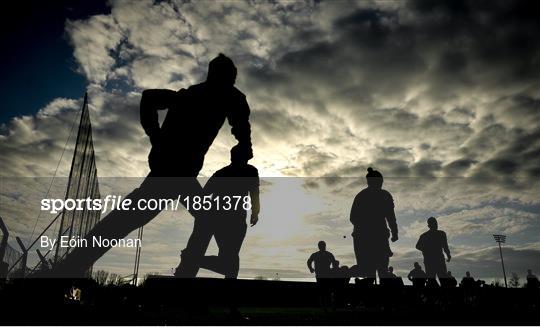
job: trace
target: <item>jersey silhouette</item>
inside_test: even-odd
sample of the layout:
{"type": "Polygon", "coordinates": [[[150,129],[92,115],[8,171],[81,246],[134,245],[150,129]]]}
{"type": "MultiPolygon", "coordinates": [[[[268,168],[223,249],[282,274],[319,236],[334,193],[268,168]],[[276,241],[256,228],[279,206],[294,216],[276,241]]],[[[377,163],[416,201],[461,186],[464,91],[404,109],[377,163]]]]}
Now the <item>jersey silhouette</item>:
{"type": "Polygon", "coordinates": [[[368,167],[367,181],[369,186],[356,195],[353,204],[350,215],[350,221],[354,226],[353,235],[354,249],[358,267],[358,273],[363,276],[374,282],[378,272],[379,278],[385,278],[388,272],[389,258],[393,255],[389,244],[389,238],[391,233],[393,242],[398,239],[398,233],[394,209],[393,199],[390,193],[382,188],[383,179],[382,174],[368,167]]]}
{"type": "Polygon", "coordinates": [[[438,230],[438,225],[437,220],[433,217],[428,218],[428,224],[429,230],[421,235],[415,247],[422,252],[424,259],[424,263],[427,275],[430,280],[434,280],[437,276],[440,280],[447,277],[447,269],[443,252],[447,254],[448,260],[451,258],[445,231],[438,230]]]}
{"type": "Polygon", "coordinates": [[[325,278],[332,278],[332,269],[338,269],[338,264],[332,253],[326,251],[326,244],[324,241],[320,241],[318,247],[319,245],[319,251],[312,254],[309,258],[307,262],[308,268],[313,274],[314,271],[317,279],[325,278]]]}
{"type": "Polygon", "coordinates": [[[412,282],[414,287],[421,287],[425,286],[427,275],[422,269],[419,263],[415,261],[413,270],[410,271],[408,275],[408,279],[412,282]]]}

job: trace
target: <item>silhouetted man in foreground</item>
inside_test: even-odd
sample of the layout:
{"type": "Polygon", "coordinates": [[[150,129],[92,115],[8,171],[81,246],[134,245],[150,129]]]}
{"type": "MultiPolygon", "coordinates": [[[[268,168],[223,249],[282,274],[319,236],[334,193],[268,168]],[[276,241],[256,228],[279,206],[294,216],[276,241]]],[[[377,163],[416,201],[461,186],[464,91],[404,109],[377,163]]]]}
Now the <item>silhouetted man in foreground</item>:
{"type": "Polygon", "coordinates": [[[319,293],[321,305],[326,309],[329,301],[330,303],[332,278],[332,270],[335,270],[339,268],[338,261],[334,257],[334,255],[326,250],[326,243],[323,241],[319,241],[318,244],[319,251],[312,254],[307,261],[308,268],[311,273],[315,273],[318,287],[319,287],[319,293]]]}
{"type": "Polygon", "coordinates": [[[447,277],[447,269],[443,252],[446,254],[448,263],[451,259],[450,250],[449,250],[446,233],[444,231],[438,230],[438,223],[435,217],[429,217],[427,222],[429,230],[421,235],[416,245],[416,249],[420,250],[423,255],[425,268],[428,279],[428,283],[436,284],[436,277],[438,277],[442,285],[442,279],[447,277]]]}
{"type": "Polygon", "coordinates": [[[186,246],[181,255],[181,261],[175,273],[175,277],[196,277],[199,268],[207,269],[222,274],[229,279],[236,279],[238,275],[240,262],[239,253],[245,237],[247,228],[246,219],[248,210],[246,204],[251,203],[251,215],[250,222],[252,227],[257,223],[260,210],[259,191],[259,177],[257,169],[253,166],[249,165],[238,148],[232,148],[231,153],[231,164],[215,172],[205,185],[204,190],[204,195],[212,195],[212,200],[215,206],[205,217],[196,219],[193,231],[186,246]],[[218,256],[205,256],[206,250],[213,235],[219,248],[218,256]],[[241,197],[237,203],[236,197],[241,197]]]}
{"type": "Polygon", "coordinates": [[[393,254],[390,248],[389,241],[390,233],[392,242],[398,241],[398,232],[394,210],[394,206],[393,199],[390,193],[382,188],[383,180],[382,174],[370,167],[366,176],[368,187],[364,189],[356,195],[351,211],[350,220],[354,227],[353,235],[354,249],[360,275],[368,278],[370,283],[374,283],[377,272],[380,278],[385,278],[388,271],[389,259],[393,254]]]}
{"type": "Polygon", "coordinates": [[[418,262],[416,262],[415,261],[413,270],[410,271],[408,275],[408,279],[412,282],[414,287],[424,287],[426,282],[426,277],[427,277],[426,273],[422,270],[422,268],[418,262]]]}
{"type": "MultiPolygon", "coordinates": [[[[159,89],[144,90],[140,105],[140,116],[141,124],[149,138],[152,145],[149,157],[150,172],[139,188],[130,193],[126,198],[132,199],[132,207],[128,211],[115,210],[100,221],[86,237],[90,245],[93,236],[109,239],[123,238],[131,232],[152,220],[161,210],[141,210],[135,206],[139,199],[176,199],[178,195],[182,195],[183,205],[187,196],[201,195],[202,189],[196,178],[203,165],[205,155],[226,119],[232,127],[232,133],[238,141],[236,147],[239,157],[246,161],[253,157],[251,145],[249,116],[250,111],[244,94],[234,87],[237,71],[231,59],[221,54],[210,62],[206,81],[178,91],[159,89]],[[158,121],[158,110],[169,109],[161,127],[158,121]]],[[[89,267],[110,248],[89,246],[75,249],[54,269],[53,274],[74,277],[82,277],[89,267]]],[[[191,214],[198,220],[199,213],[191,209],[191,214]]]]}

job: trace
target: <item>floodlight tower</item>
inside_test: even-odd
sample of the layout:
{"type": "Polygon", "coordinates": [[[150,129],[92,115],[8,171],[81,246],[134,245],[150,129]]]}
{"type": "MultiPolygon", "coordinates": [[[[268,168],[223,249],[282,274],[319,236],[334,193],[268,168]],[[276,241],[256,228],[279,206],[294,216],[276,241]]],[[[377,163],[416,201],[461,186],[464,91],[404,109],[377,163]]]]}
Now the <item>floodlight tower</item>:
{"type": "Polygon", "coordinates": [[[508,288],[506,275],[505,270],[504,262],[502,254],[502,250],[501,243],[505,243],[506,241],[506,237],[505,235],[495,234],[493,236],[496,242],[498,243],[501,260],[503,273],[505,283],[505,287],[508,288]]]}

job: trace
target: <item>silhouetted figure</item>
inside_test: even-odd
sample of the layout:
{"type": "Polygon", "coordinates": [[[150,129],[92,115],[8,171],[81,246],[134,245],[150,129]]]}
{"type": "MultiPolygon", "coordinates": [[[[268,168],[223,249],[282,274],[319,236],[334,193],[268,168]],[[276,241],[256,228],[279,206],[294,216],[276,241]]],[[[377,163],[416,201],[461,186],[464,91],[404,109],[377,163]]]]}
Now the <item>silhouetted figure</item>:
{"type": "Polygon", "coordinates": [[[438,223],[435,217],[430,217],[427,221],[429,230],[421,235],[415,247],[422,252],[424,259],[424,263],[429,285],[435,285],[437,276],[440,281],[447,276],[447,269],[443,252],[446,254],[448,263],[451,259],[450,250],[449,250],[446,233],[444,231],[438,230],[438,223]]]}
{"type": "Polygon", "coordinates": [[[386,277],[381,279],[381,285],[392,287],[400,287],[404,285],[402,278],[394,274],[394,268],[391,266],[388,267],[388,272],[386,277]]]}
{"type": "MultiPolygon", "coordinates": [[[[139,199],[175,199],[181,194],[184,206],[186,196],[201,195],[202,189],[196,178],[203,165],[205,155],[226,119],[232,127],[232,133],[239,142],[235,147],[244,161],[252,158],[249,116],[250,110],[244,94],[234,87],[237,71],[231,59],[221,54],[210,62],[206,81],[178,91],[159,89],[144,90],[140,105],[140,118],[142,126],[149,137],[152,145],[149,157],[150,172],[139,188],[130,193],[126,198],[132,199],[132,210],[124,211],[115,210],[100,221],[86,237],[90,246],[93,236],[111,239],[124,238],[132,231],[146,224],[159,214],[160,210],[139,210],[135,205],[139,199]],[[158,121],[158,110],[169,109],[161,127],[158,121]]],[[[83,276],[89,267],[110,248],[89,246],[76,248],[52,271],[56,275],[83,276]]],[[[202,211],[189,211],[197,220],[202,211]]]]}
{"type": "Polygon", "coordinates": [[[332,278],[332,268],[338,268],[338,261],[335,259],[333,254],[326,250],[326,243],[323,241],[319,241],[318,246],[319,250],[311,255],[308,260],[307,263],[308,268],[311,273],[315,273],[317,281],[321,279],[332,278]]]}
{"type": "Polygon", "coordinates": [[[460,287],[465,288],[473,288],[477,286],[477,284],[475,280],[471,275],[469,271],[467,271],[466,274],[467,275],[463,277],[460,283],[460,287]]]}
{"type": "Polygon", "coordinates": [[[227,278],[237,278],[239,269],[239,253],[245,237],[247,226],[246,222],[247,210],[243,206],[245,198],[249,196],[250,202],[252,206],[250,222],[252,227],[257,223],[260,210],[259,193],[259,178],[257,169],[253,166],[248,164],[236,147],[231,150],[231,164],[215,172],[205,185],[204,194],[211,194],[213,201],[221,201],[225,206],[228,196],[233,203],[228,211],[216,206],[203,217],[196,220],[193,231],[186,246],[181,255],[181,261],[174,276],[181,277],[196,277],[199,267],[222,274],[227,278]],[[213,235],[219,248],[218,256],[204,256],[213,235]],[[242,196],[239,205],[234,208],[235,196],[242,196]]]}
{"type": "Polygon", "coordinates": [[[348,284],[350,281],[350,269],[347,265],[341,266],[339,265],[339,261],[337,260],[336,259],[335,264],[331,270],[330,274],[331,278],[336,279],[335,284],[338,285],[348,284]]]}
{"type": "Polygon", "coordinates": [[[426,279],[427,277],[426,273],[422,270],[422,268],[418,262],[416,262],[415,261],[413,270],[410,271],[408,275],[408,279],[412,282],[414,287],[424,287],[426,283],[426,279]]]}
{"type": "Polygon", "coordinates": [[[357,194],[354,200],[350,216],[350,221],[354,226],[353,235],[354,248],[356,259],[359,269],[359,273],[373,283],[378,272],[379,278],[384,278],[388,271],[389,258],[393,255],[389,243],[390,232],[392,242],[398,241],[398,232],[394,210],[394,206],[393,199],[390,193],[382,188],[383,180],[382,174],[370,167],[366,176],[368,187],[357,194]]]}
{"type": "Polygon", "coordinates": [[[458,282],[457,282],[456,278],[452,275],[451,271],[447,271],[447,276],[448,277],[441,279],[441,286],[444,287],[453,288],[457,287],[458,282]]]}
{"type": "Polygon", "coordinates": [[[389,266],[388,269],[388,274],[387,278],[397,278],[398,276],[394,274],[394,268],[391,266],[389,266]]]}
{"type": "Polygon", "coordinates": [[[338,261],[334,259],[334,255],[326,250],[326,243],[323,241],[319,241],[318,244],[319,251],[312,254],[307,261],[307,265],[310,272],[315,274],[320,294],[321,305],[326,309],[327,303],[330,299],[330,291],[332,280],[332,270],[338,268],[338,261]]]}
{"type": "Polygon", "coordinates": [[[528,273],[526,277],[527,281],[526,287],[529,288],[538,288],[540,287],[540,283],[536,275],[533,274],[531,269],[528,269],[527,272],[528,273]]]}

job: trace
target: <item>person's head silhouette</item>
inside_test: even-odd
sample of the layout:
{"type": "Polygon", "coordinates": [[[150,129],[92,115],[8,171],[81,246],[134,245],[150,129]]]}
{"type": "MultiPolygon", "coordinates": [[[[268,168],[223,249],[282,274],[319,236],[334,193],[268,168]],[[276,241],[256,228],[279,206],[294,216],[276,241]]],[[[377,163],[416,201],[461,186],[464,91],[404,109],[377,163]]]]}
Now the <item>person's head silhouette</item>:
{"type": "Polygon", "coordinates": [[[319,241],[318,243],[318,247],[320,251],[325,251],[326,249],[326,245],[325,241],[319,241]]]}
{"type": "Polygon", "coordinates": [[[471,275],[469,271],[466,272],[466,277],[471,277],[471,275]]]}
{"type": "Polygon", "coordinates": [[[418,262],[414,262],[414,268],[417,269],[421,269],[421,267],[419,263],[418,262]]]}
{"type": "Polygon", "coordinates": [[[528,275],[532,275],[532,270],[530,269],[527,270],[528,274],[528,275]]]}
{"type": "Polygon", "coordinates": [[[394,270],[392,266],[389,266],[388,269],[389,272],[392,273],[393,273],[393,269],[394,270]]]}
{"type": "Polygon", "coordinates": [[[209,66],[207,77],[207,82],[217,86],[224,87],[232,87],[235,83],[237,74],[237,70],[232,60],[223,54],[221,52],[218,56],[210,61],[209,66]]]}
{"type": "Polygon", "coordinates": [[[447,273],[448,277],[452,277],[452,272],[451,271],[447,271],[447,273]]]}
{"type": "Polygon", "coordinates": [[[428,217],[427,223],[430,230],[437,230],[438,228],[438,223],[436,219],[437,218],[431,217],[429,219],[428,217]]]}
{"type": "Polygon", "coordinates": [[[383,177],[381,173],[380,172],[373,169],[373,168],[370,167],[367,169],[368,173],[366,176],[368,186],[374,188],[382,188],[383,181],[383,177]]]}

